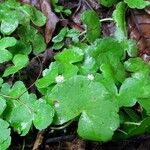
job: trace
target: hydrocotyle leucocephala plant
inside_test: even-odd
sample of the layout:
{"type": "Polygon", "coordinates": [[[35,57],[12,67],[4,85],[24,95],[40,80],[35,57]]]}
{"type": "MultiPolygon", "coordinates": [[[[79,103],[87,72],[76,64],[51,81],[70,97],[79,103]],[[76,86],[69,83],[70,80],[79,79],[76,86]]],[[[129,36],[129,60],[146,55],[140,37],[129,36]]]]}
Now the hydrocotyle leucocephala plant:
{"type": "Polygon", "coordinates": [[[116,2],[116,8],[113,14],[113,19],[116,23],[117,29],[114,37],[100,37],[101,27],[100,19],[96,12],[92,10],[86,11],[81,15],[81,20],[86,27],[86,31],[83,35],[84,39],[80,40],[80,32],[66,27],[61,30],[58,35],[54,37],[52,41],[54,50],[61,50],[54,57],[54,61],[50,63],[49,68],[43,70],[42,76],[37,80],[35,84],[41,96],[29,92],[28,89],[22,81],[17,81],[12,84],[6,82],[9,77],[16,74],[27,66],[30,62],[31,55],[36,56],[41,53],[47,48],[43,37],[38,31],[37,27],[43,27],[47,19],[40,11],[28,4],[23,5],[14,0],[6,0],[0,4],[0,30],[1,34],[0,45],[0,50],[1,54],[0,59],[1,64],[7,63],[8,65],[1,74],[0,81],[0,132],[0,149],[7,149],[11,143],[11,129],[23,136],[27,135],[33,125],[40,130],[44,129],[51,125],[63,125],[69,122],[78,121],[78,126],[77,131],[80,137],[90,140],[105,142],[112,139],[126,138],[149,132],[150,122],[150,76],[149,78],[150,69],[149,65],[137,56],[137,50],[135,42],[127,38],[125,15],[127,5],[132,8],[143,8],[149,4],[147,1],[139,0],[139,4],[135,1],[122,1],[118,3],[117,1],[101,1],[100,3],[106,6],[110,6],[116,2]],[[71,43],[66,46],[64,42],[64,38],[71,38],[71,43]],[[133,107],[135,105],[141,109],[140,116],[133,107]]]}

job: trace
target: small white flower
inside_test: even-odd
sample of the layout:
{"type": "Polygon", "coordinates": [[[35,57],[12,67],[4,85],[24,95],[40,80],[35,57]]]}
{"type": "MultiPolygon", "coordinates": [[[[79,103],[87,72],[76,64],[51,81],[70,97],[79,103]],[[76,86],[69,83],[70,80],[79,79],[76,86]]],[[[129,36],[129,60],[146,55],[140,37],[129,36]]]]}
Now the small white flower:
{"type": "Polygon", "coordinates": [[[54,104],[54,105],[57,109],[60,105],[58,101],[57,100],[54,104]]]}
{"type": "Polygon", "coordinates": [[[56,83],[60,83],[64,82],[64,77],[65,76],[59,75],[55,78],[56,83]]]}
{"type": "Polygon", "coordinates": [[[88,77],[87,75],[88,80],[92,80],[90,81],[94,80],[94,75],[92,74],[88,74],[88,77]]]}

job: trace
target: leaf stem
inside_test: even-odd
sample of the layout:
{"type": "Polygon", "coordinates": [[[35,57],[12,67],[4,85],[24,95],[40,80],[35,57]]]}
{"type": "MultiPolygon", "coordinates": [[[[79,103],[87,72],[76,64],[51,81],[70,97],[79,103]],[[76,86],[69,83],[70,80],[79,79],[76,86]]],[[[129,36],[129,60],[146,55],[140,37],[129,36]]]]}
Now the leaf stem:
{"type": "Polygon", "coordinates": [[[50,128],[50,129],[55,130],[61,130],[65,128],[70,125],[73,121],[72,119],[71,121],[70,121],[63,125],[59,127],[54,126],[56,127],[52,126],[50,128]]]}
{"type": "Polygon", "coordinates": [[[120,129],[117,129],[118,131],[126,135],[128,134],[128,133],[120,129]]]}
{"type": "Polygon", "coordinates": [[[141,122],[137,123],[138,122],[124,122],[124,124],[129,125],[133,125],[140,126],[141,124],[141,122]]]}
{"type": "Polygon", "coordinates": [[[101,19],[100,22],[113,21],[113,18],[103,18],[105,19],[101,19]]]}
{"type": "Polygon", "coordinates": [[[83,31],[79,36],[80,37],[85,34],[86,34],[87,30],[83,31]]]}
{"type": "Polygon", "coordinates": [[[6,95],[0,93],[0,97],[1,96],[5,98],[14,100],[18,101],[21,105],[25,106],[29,111],[30,113],[35,111],[31,110],[33,109],[31,108],[22,101],[19,100],[21,99],[13,97],[6,95]]]}
{"type": "Polygon", "coordinates": [[[0,96],[5,97],[3,98],[15,99],[17,98],[9,96],[8,95],[0,94],[0,96]]]}

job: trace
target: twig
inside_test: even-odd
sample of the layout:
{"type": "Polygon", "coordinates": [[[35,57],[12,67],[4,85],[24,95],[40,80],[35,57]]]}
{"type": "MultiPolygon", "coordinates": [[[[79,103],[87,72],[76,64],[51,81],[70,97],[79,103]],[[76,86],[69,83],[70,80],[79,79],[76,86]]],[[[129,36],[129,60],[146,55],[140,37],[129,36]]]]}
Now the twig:
{"type": "Polygon", "coordinates": [[[84,0],[84,1],[88,7],[92,10],[94,10],[92,6],[91,6],[87,0],[84,0]]]}
{"type": "Polygon", "coordinates": [[[45,130],[41,130],[43,131],[39,131],[38,133],[33,147],[32,150],[39,150],[39,146],[43,143],[43,137],[44,139],[43,135],[45,132],[45,130]]]}

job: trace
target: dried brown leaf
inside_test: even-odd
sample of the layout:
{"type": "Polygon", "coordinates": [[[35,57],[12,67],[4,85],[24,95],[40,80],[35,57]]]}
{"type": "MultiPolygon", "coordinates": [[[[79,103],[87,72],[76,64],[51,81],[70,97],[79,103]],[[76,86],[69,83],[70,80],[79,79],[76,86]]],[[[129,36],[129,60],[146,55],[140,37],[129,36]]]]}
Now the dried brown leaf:
{"type": "Polygon", "coordinates": [[[52,10],[49,0],[40,0],[41,8],[42,12],[44,13],[47,18],[47,21],[45,29],[45,37],[46,43],[49,43],[55,30],[57,22],[58,22],[58,18],[52,10]]]}
{"type": "Polygon", "coordinates": [[[139,52],[139,56],[141,56],[146,57],[144,56],[149,55],[150,57],[150,15],[143,10],[132,10],[131,13],[131,15],[128,20],[129,28],[128,26],[129,30],[129,38],[133,39],[137,41],[137,44],[139,52]]]}

